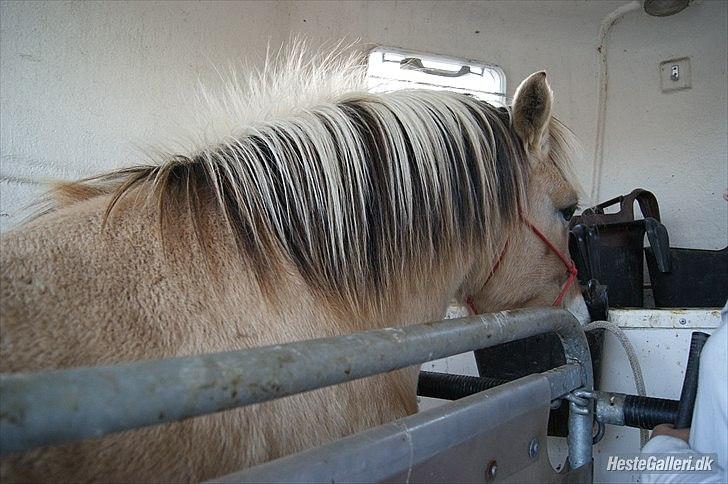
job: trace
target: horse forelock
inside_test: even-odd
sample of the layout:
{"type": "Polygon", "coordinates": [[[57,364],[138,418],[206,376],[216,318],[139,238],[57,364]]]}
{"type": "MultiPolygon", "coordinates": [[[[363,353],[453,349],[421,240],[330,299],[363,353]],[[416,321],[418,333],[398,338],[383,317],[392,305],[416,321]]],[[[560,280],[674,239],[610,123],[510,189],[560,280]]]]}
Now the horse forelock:
{"type": "Polygon", "coordinates": [[[548,153],[548,157],[550,162],[556,169],[566,183],[576,191],[579,199],[584,199],[583,194],[575,172],[572,164],[572,160],[576,155],[578,145],[576,135],[564,124],[559,119],[552,117],[548,130],[549,134],[548,139],[549,144],[548,153]]]}
{"type": "MultiPolygon", "coordinates": [[[[405,90],[378,94],[338,90],[325,101],[318,83],[315,104],[287,111],[280,119],[250,124],[216,144],[197,151],[195,155],[171,157],[161,165],[126,169],[96,178],[107,185],[111,179],[118,182],[106,215],[120,199],[136,188],[147,190],[155,204],[162,236],[183,215],[193,224],[195,238],[205,254],[216,249],[208,240],[210,225],[204,218],[215,214],[231,234],[242,262],[252,271],[265,294],[274,294],[279,270],[292,264],[309,287],[332,306],[361,316],[384,310],[418,284],[428,284],[438,272],[455,267],[463,268],[468,253],[495,254],[501,232],[517,220],[519,208],[525,199],[529,162],[522,145],[510,125],[507,113],[466,95],[440,91],[405,90]]],[[[313,65],[300,61],[272,71],[299,80],[299,89],[304,90],[313,65]]],[[[326,79],[327,72],[316,72],[316,79],[326,79]]],[[[278,85],[293,86],[290,80],[278,80],[278,85]]],[[[262,94],[258,85],[249,95],[262,94]]],[[[349,87],[358,83],[345,80],[341,81],[349,87]]]]}

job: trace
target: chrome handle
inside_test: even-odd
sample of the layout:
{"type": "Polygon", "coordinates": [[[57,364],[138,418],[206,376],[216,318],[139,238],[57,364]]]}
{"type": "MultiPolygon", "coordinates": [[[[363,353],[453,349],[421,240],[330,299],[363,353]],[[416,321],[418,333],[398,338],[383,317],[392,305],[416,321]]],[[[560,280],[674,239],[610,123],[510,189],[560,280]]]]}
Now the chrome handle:
{"type": "Polygon", "coordinates": [[[421,58],[408,57],[400,60],[400,68],[407,70],[414,70],[426,73],[426,74],[444,77],[461,77],[465,75],[473,73],[468,65],[466,65],[461,67],[458,71],[452,71],[441,69],[425,67],[422,62],[421,58]]]}

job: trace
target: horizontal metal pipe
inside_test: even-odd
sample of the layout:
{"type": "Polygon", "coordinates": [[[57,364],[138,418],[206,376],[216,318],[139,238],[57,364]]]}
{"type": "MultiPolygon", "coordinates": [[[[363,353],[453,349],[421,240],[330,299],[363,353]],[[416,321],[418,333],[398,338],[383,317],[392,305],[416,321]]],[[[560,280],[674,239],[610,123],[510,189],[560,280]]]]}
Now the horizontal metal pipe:
{"type": "Polygon", "coordinates": [[[624,426],[624,398],[626,395],[621,393],[605,392],[597,392],[597,398],[595,407],[595,417],[597,421],[607,424],[620,426],[624,426]]]}
{"type": "MultiPolygon", "coordinates": [[[[519,422],[534,408],[545,407],[544,419],[548,411],[549,401],[564,395],[559,388],[569,392],[581,386],[582,371],[578,365],[571,364],[559,367],[549,372],[525,377],[423,412],[355,434],[346,438],[228,475],[212,479],[209,483],[248,483],[373,482],[401,482],[408,476],[415,482],[423,480],[435,483],[439,480],[418,467],[429,460],[458,448],[457,457],[461,462],[452,462],[453,466],[460,465],[458,478],[481,480],[487,459],[477,466],[477,475],[464,477],[461,470],[473,459],[482,460],[485,456],[496,453],[497,449],[478,447],[461,447],[464,441],[474,442],[480,436],[506,430],[502,426],[514,426],[510,430],[524,430],[519,422]]],[[[528,442],[534,435],[519,433],[511,439],[524,439],[520,461],[532,463],[528,455],[528,442]]],[[[542,475],[545,480],[556,481],[556,474],[542,475]]]]}
{"type": "Polygon", "coordinates": [[[79,440],[143,426],[159,424],[265,401],[414,365],[448,356],[552,331],[557,333],[564,344],[568,362],[582,362],[586,387],[591,389],[591,367],[586,339],[577,320],[565,309],[538,308],[503,312],[313,340],[213,354],[129,363],[103,367],[68,369],[29,374],[0,374],[0,455],[28,450],[35,447],[79,440]]]}

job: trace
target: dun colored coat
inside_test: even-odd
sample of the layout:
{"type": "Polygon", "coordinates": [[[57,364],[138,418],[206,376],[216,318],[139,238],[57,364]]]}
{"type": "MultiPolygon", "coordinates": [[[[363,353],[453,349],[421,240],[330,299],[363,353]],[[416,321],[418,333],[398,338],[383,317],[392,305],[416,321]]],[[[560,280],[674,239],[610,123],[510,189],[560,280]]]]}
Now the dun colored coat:
{"type": "MultiPolygon", "coordinates": [[[[566,221],[578,200],[569,176],[565,128],[551,116],[552,94],[542,71],[521,83],[511,109],[498,108],[463,94],[429,91],[366,92],[358,62],[341,55],[315,56],[307,63],[300,54],[273,63],[242,87],[232,86],[228,97],[212,104],[218,128],[216,140],[186,154],[165,157],[159,164],[125,169],[83,181],[57,185],[54,206],[2,237],[0,371],[26,372],[223,351],[441,319],[450,300],[470,296],[480,312],[551,304],[566,279],[564,267],[522,221],[527,216],[565,253],[568,247],[566,221]],[[502,252],[497,272],[490,272],[502,252]]],[[[416,367],[254,406],[12,456],[2,460],[2,481],[196,481],[221,475],[335,439],[416,412],[416,367]]],[[[565,301],[583,314],[586,307],[575,289],[565,301]]]]}

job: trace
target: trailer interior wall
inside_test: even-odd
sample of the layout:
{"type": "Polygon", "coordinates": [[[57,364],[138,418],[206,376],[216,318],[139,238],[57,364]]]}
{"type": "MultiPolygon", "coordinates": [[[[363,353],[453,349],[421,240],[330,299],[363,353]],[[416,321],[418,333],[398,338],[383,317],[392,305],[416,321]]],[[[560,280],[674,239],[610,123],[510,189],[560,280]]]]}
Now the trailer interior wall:
{"type": "MultiPolygon", "coordinates": [[[[596,36],[603,17],[625,2],[510,2],[422,2],[308,1],[304,2],[250,2],[38,3],[2,2],[0,14],[0,147],[2,151],[0,225],[4,229],[16,223],[21,210],[40,190],[39,182],[55,177],[73,178],[145,159],[136,146],[148,146],[170,138],[184,127],[195,126],[183,105],[191,96],[197,79],[212,76],[212,65],[224,66],[245,57],[260,63],[268,41],[275,47],[293,34],[304,34],[313,44],[346,37],[375,45],[386,45],[476,59],[499,64],[506,72],[510,96],[520,80],[537,69],[547,69],[557,97],[555,112],[576,132],[584,148],[575,170],[588,191],[596,125],[597,77],[596,36]]],[[[720,195],[728,183],[726,71],[728,3],[701,0],[671,18],[653,18],[639,10],[630,13],[613,27],[609,42],[609,92],[601,199],[641,186],[655,191],[663,208],[664,218],[674,245],[709,248],[726,246],[728,210],[720,195]],[[692,89],[669,93],[660,91],[658,68],[660,61],[688,56],[692,59],[692,89]]]]}
{"type": "Polygon", "coordinates": [[[43,183],[53,179],[75,179],[121,166],[144,162],[148,159],[139,149],[168,143],[196,125],[188,107],[197,87],[197,80],[214,79],[216,66],[224,69],[245,59],[261,64],[268,42],[274,46],[281,45],[289,6],[275,2],[54,2],[4,2],[0,3],[0,148],[2,155],[0,170],[0,229],[5,229],[21,221],[27,205],[45,189],[43,183]]]}
{"type": "MultiPolygon", "coordinates": [[[[728,185],[728,80],[726,67],[728,46],[728,2],[701,0],[673,17],[655,18],[640,10],[630,12],[612,28],[608,46],[609,88],[603,170],[599,202],[641,186],[656,192],[674,246],[717,249],[728,245],[728,207],[721,195],[728,185]],[[663,93],[660,88],[659,65],[663,61],[690,56],[692,65],[692,89],[663,93]]],[[[575,171],[586,192],[590,189],[596,122],[599,66],[596,53],[598,28],[603,17],[627,1],[591,2],[556,1],[428,2],[307,1],[295,3],[290,10],[289,31],[322,40],[346,35],[368,42],[475,59],[497,64],[505,70],[510,97],[521,80],[538,69],[547,69],[556,97],[555,113],[577,134],[584,149],[575,171]]]]}
{"type": "Polygon", "coordinates": [[[728,204],[721,198],[728,184],[728,2],[705,0],[691,6],[679,14],[663,18],[651,17],[640,11],[627,15],[613,30],[609,47],[609,90],[601,196],[602,200],[621,194],[625,188],[640,186],[653,190],[658,197],[664,222],[669,231],[672,246],[712,249],[728,246],[728,204]],[[673,92],[661,92],[657,65],[664,60],[690,57],[692,76],[692,88],[673,92]]]}

